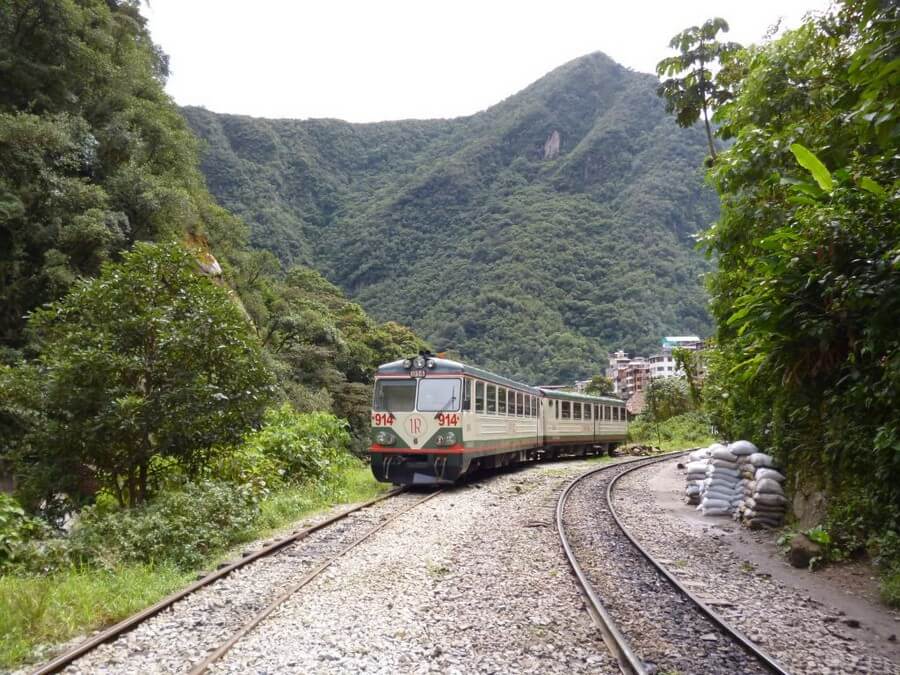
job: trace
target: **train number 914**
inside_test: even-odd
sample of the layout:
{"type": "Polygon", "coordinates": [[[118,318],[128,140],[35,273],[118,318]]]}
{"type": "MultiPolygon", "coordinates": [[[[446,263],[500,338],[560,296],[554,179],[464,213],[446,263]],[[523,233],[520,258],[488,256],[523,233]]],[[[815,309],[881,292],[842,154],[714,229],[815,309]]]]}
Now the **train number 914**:
{"type": "Polygon", "coordinates": [[[372,421],[375,426],[389,426],[393,425],[396,420],[395,416],[391,413],[373,413],[372,421]]]}
{"type": "Polygon", "coordinates": [[[440,413],[436,416],[439,426],[459,426],[461,418],[460,414],[456,413],[440,413]]]}

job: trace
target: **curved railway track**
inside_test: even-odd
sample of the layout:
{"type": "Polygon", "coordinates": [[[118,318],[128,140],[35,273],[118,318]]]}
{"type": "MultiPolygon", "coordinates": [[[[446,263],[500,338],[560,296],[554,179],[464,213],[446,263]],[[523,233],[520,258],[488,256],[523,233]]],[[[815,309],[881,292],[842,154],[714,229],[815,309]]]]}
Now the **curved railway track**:
{"type": "MultiPolygon", "coordinates": [[[[196,593],[226,578],[234,572],[275,554],[287,551],[312,535],[390,499],[410,491],[399,487],[369,501],[345,510],[310,527],[295,531],[288,537],[277,540],[261,549],[221,568],[142,611],[104,630],[54,658],[33,671],[33,675],[42,675],[60,672],[71,666],[78,670],[78,661],[102,645],[112,642],[196,593]]],[[[375,525],[333,554],[327,556],[275,598],[242,622],[239,629],[191,669],[191,673],[200,673],[204,671],[281,604],[324,571],[336,560],[372,536],[394,520],[441,493],[439,489],[420,498],[377,521],[375,525]]]]}
{"type": "Polygon", "coordinates": [[[612,496],[617,481],[629,473],[679,455],[671,452],[663,457],[634,460],[592,470],[571,481],[561,493],[556,510],[557,527],[566,556],[587,601],[588,610],[600,630],[604,641],[617,660],[621,671],[629,675],[643,675],[660,671],[721,673],[748,672],[788,674],[780,665],[729,624],[680,582],[629,533],[614,510],[612,496]],[[572,527],[566,528],[566,506],[575,501],[582,502],[577,510],[581,520],[572,527]]]}

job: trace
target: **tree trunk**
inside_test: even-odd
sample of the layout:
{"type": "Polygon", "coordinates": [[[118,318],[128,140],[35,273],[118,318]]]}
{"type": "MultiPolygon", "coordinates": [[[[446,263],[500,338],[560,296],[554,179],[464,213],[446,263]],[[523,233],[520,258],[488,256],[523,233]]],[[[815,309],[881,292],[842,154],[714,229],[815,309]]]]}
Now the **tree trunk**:
{"type": "Polygon", "coordinates": [[[144,503],[147,498],[148,467],[146,462],[142,462],[139,466],[139,491],[140,503],[144,503]]]}
{"type": "Polygon", "coordinates": [[[716,153],[714,148],[713,139],[708,117],[708,107],[706,87],[706,82],[704,77],[705,67],[705,62],[701,57],[700,62],[699,78],[700,80],[700,93],[703,98],[702,107],[703,116],[710,153],[711,158],[714,162],[716,158],[716,153]]]}

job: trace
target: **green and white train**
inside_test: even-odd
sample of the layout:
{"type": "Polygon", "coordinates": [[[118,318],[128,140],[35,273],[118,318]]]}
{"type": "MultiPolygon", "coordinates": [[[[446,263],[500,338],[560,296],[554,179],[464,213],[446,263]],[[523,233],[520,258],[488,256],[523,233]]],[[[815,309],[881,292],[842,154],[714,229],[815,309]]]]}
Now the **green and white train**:
{"type": "Polygon", "coordinates": [[[411,359],[400,360],[380,366],[376,372],[372,413],[373,441],[370,450],[372,470],[377,480],[401,485],[451,483],[475,469],[500,467],[520,462],[568,454],[606,453],[626,439],[627,423],[624,402],[617,398],[593,396],[529,386],[463,363],[440,358],[426,353],[411,359]]]}

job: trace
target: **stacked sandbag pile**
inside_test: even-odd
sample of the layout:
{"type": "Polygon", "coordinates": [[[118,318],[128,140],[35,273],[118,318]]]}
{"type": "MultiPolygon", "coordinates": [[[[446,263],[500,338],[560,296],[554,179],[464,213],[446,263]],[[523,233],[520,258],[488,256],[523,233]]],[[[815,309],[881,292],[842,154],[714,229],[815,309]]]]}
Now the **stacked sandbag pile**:
{"type": "Polygon", "coordinates": [[[757,452],[749,455],[749,461],[755,468],[754,483],[754,490],[751,498],[746,501],[746,507],[742,515],[743,521],[752,528],[767,527],[780,527],[783,523],[788,504],[782,485],[786,477],[774,468],[774,462],[771,456],[764,453],[757,452]]]}
{"type": "Polygon", "coordinates": [[[704,482],[699,509],[705,515],[728,515],[734,510],[741,497],[737,457],[725,447],[719,444],[714,444],[710,449],[710,456],[707,477],[704,482]]]}
{"type": "Polygon", "coordinates": [[[755,468],[750,462],[750,455],[759,451],[751,441],[739,440],[728,445],[728,449],[737,459],[739,478],[739,496],[735,503],[734,518],[739,520],[747,507],[747,503],[752,497],[755,486],[755,468]]]}
{"type": "Polygon", "coordinates": [[[710,448],[702,448],[689,454],[688,458],[685,494],[689,505],[700,505],[703,484],[707,476],[707,472],[710,448]]]}

